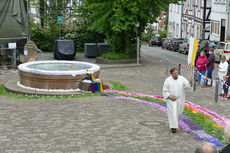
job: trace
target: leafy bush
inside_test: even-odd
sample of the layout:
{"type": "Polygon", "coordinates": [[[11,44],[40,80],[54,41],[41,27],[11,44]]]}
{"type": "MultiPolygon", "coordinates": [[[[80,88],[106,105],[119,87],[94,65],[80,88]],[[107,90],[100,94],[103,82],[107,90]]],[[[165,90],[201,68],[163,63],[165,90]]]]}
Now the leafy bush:
{"type": "Polygon", "coordinates": [[[151,38],[152,37],[156,35],[153,33],[148,34],[144,33],[142,33],[141,36],[141,40],[144,41],[149,41],[151,38]]]}
{"type": "Polygon", "coordinates": [[[168,32],[164,31],[159,30],[158,32],[161,38],[166,38],[167,37],[167,33],[168,32]]]}
{"type": "Polygon", "coordinates": [[[119,54],[123,53],[124,55],[125,51],[124,49],[125,43],[125,41],[123,37],[118,35],[114,35],[116,34],[112,35],[107,35],[107,40],[106,38],[108,45],[109,43],[110,49],[111,54],[115,54],[115,53],[119,54]]]}
{"type": "MultiPolygon", "coordinates": [[[[87,23],[83,22],[75,21],[70,21],[73,19],[66,19],[65,17],[65,22],[62,23],[64,24],[60,26],[61,34],[61,39],[73,40],[74,42],[75,50],[78,52],[83,52],[84,50],[84,43],[100,43],[104,42],[104,40],[105,36],[96,32],[90,31],[87,28],[87,23]]],[[[31,23],[31,40],[35,42],[38,47],[43,51],[45,51],[52,52],[53,50],[55,40],[59,39],[59,28],[56,22],[57,21],[53,21],[51,22],[50,22],[42,28],[40,24],[36,24],[32,22],[31,23]]]]}
{"type": "Polygon", "coordinates": [[[40,24],[36,24],[32,22],[31,23],[31,40],[35,42],[35,43],[42,51],[46,51],[51,52],[53,51],[53,46],[56,39],[58,39],[58,28],[55,22],[50,22],[42,28],[40,24]]]}
{"type": "Polygon", "coordinates": [[[88,30],[88,27],[87,22],[79,21],[82,20],[78,18],[78,19],[72,22],[67,22],[63,24],[63,38],[65,39],[69,39],[74,40],[75,48],[76,51],[79,52],[83,52],[84,50],[84,43],[103,43],[104,41],[105,36],[96,32],[88,30]]]}

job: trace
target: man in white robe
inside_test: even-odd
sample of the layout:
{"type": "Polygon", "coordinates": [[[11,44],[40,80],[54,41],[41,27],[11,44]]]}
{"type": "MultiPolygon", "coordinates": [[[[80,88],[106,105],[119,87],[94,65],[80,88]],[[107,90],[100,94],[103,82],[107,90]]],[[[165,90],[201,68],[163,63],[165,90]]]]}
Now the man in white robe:
{"type": "Polygon", "coordinates": [[[194,78],[190,77],[189,81],[185,78],[182,76],[178,75],[178,71],[177,68],[174,68],[170,70],[171,75],[165,80],[163,88],[163,95],[166,100],[167,98],[167,109],[168,113],[169,125],[172,131],[172,133],[176,133],[176,129],[178,128],[178,121],[180,118],[180,117],[184,110],[185,100],[185,93],[184,89],[187,88],[191,88],[193,79],[194,78]]]}

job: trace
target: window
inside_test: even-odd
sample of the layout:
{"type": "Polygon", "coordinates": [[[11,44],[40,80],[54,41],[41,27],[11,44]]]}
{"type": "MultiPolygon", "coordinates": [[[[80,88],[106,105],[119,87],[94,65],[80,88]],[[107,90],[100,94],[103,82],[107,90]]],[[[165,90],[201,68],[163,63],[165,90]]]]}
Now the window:
{"type": "Polygon", "coordinates": [[[230,44],[227,44],[226,46],[226,50],[230,50],[230,44]]]}
{"type": "Polygon", "coordinates": [[[218,21],[212,21],[211,24],[211,30],[213,34],[215,34],[219,35],[220,33],[220,22],[218,21]]]}
{"type": "Polygon", "coordinates": [[[180,6],[181,5],[177,5],[177,14],[179,14],[180,6]]]}

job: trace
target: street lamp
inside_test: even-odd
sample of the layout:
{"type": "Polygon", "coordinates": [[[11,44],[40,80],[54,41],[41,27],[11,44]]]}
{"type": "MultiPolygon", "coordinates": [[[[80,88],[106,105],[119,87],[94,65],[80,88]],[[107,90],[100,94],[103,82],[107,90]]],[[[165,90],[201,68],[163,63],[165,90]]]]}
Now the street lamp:
{"type": "Polygon", "coordinates": [[[136,29],[137,41],[137,64],[139,64],[139,40],[138,29],[140,25],[139,26],[139,22],[138,21],[135,25],[136,29]]]}

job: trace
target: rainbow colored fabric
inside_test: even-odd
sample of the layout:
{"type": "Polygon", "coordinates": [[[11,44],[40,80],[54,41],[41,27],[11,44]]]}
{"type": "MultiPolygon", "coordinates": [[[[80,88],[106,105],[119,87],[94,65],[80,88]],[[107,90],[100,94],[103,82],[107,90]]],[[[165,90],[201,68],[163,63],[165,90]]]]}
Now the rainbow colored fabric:
{"type": "MultiPolygon", "coordinates": [[[[217,146],[221,146],[227,143],[223,132],[226,125],[229,120],[229,119],[226,118],[210,110],[204,108],[191,102],[187,101],[185,101],[185,108],[184,112],[181,117],[181,120],[179,120],[179,125],[182,130],[188,133],[195,139],[201,141],[207,141],[216,145],[217,146]]],[[[166,102],[163,97],[146,94],[129,92],[113,90],[104,90],[103,82],[95,79],[94,75],[90,73],[90,79],[92,83],[92,92],[94,93],[96,92],[103,95],[111,98],[128,100],[135,101],[150,105],[162,111],[167,114],[167,109],[166,102]]]]}
{"type": "Polygon", "coordinates": [[[94,75],[92,74],[94,73],[90,73],[90,78],[92,86],[92,91],[93,93],[98,92],[104,93],[102,92],[104,92],[104,88],[103,83],[100,79],[100,81],[95,79],[94,75]]]}
{"type": "MultiPolygon", "coordinates": [[[[221,116],[215,112],[212,111],[204,108],[198,105],[192,103],[186,100],[185,105],[185,109],[180,121],[179,120],[179,125],[181,129],[189,134],[195,139],[201,141],[207,141],[216,145],[217,146],[221,146],[227,143],[223,132],[227,122],[230,120],[226,118],[221,116]]],[[[135,101],[150,105],[162,111],[166,114],[167,114],[167,109],[166,102],[163,97],[146,94],[137,93],[121,91],[113,90],[105,90],[102,94],[106,96],[111,98],[128,100],[135,101]]]]}

